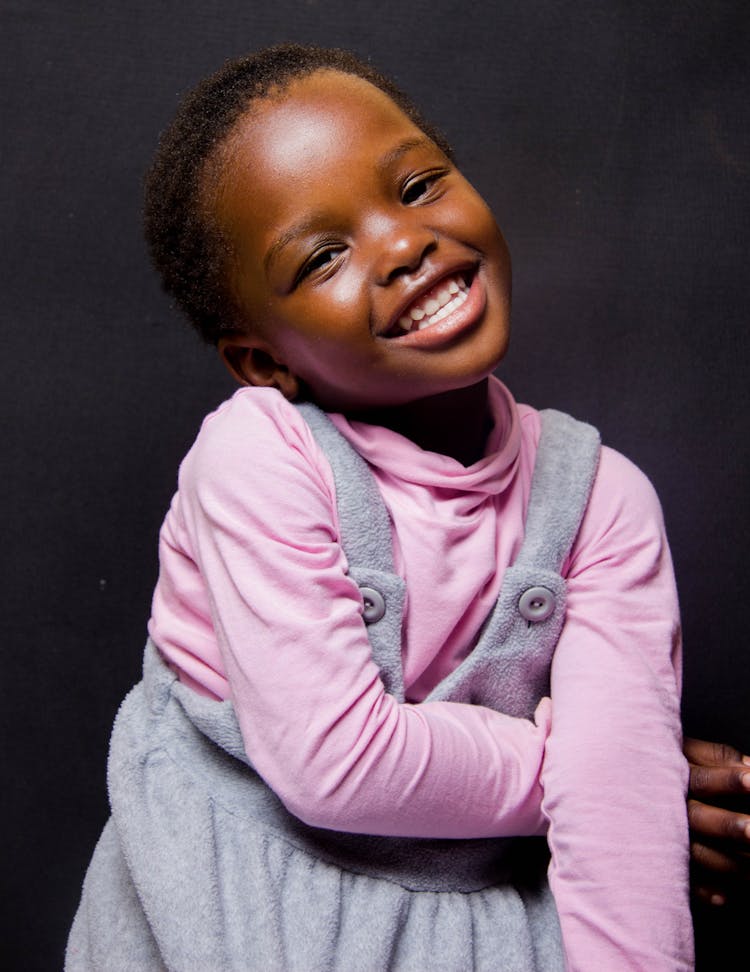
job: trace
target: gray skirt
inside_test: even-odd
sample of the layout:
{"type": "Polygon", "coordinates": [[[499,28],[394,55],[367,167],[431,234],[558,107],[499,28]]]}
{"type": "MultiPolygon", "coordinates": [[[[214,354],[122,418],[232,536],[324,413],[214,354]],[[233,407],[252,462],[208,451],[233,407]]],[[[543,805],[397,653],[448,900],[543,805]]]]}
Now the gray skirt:
{"type": "Polygon", "coordinates": [[[110,752],[109,781],[112,812],[90,864],[66,954],[66,972],[155,972],[166,969],[182,972],[340,972],[506,970],[510,972],[550,972],[563,969],[558,921],[544,874],[544,858],[535,839],[454,841],[367,837],[309,828],[291,815],[248,764],[231,704],[203,699],[179,683],[152,644],[147,645],[143,679],[126,698],[116,720],[110,752]]]}

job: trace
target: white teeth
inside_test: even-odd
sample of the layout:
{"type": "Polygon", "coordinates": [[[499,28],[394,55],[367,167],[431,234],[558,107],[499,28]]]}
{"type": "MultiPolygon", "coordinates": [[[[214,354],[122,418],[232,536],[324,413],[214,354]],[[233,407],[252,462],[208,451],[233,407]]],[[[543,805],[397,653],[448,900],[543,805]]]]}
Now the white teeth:
{"type": "Polygon", "coordinates": [[[418,329],[422,329],[437,323],[446,317],[465,302],[468,291],[462,291],[433,315],[425,318],[418,324],[418,329]]]}
{"type": "Polygon", "coordinates": [[[469,288],[461,277],[457,275],[444,284],[437,293],[433,293],[429,299],[415,303],[409,310],[398,319],[398,326],[405,331],[411,331],[416,323],[418,329],[422,329],[438,322],[450,314],[464,302],[469,292],[469,288]]]}

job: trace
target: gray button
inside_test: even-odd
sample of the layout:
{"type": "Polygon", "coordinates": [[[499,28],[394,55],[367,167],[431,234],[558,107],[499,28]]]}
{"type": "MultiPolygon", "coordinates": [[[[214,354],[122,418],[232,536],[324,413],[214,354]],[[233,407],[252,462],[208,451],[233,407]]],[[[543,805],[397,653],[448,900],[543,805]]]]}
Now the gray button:
{"type": "Polygon", "coordinates": [[[385,601],[381,593],[376,590],[369,587],[359,587],[364,603],[363,618],[366,624],[372,624],[380,620],[385,615],[385,601]]]}
{"type": "Polygon", "coordinates": [[[545,587],[534,587],[525,591],[521,596],[518,603],[518,609],[523,618],[530,622],[538,622],[546,620],[553,613],[555,606],[555,595],[545,587]]]}

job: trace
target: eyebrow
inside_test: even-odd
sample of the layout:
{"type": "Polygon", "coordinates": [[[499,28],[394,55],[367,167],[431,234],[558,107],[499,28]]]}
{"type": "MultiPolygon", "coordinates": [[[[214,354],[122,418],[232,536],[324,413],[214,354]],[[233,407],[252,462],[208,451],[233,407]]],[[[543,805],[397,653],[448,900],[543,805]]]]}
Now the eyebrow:
{"type": "Polygon", "coordinates": [[[425,135],[420,135],[407,139],[390,149],[381,156],[376,164],[377,168],[382,171],[391,167],[401,159],[406,154],[414,148],[433,146],[434,142],[425,135]]]}
{"type": "Polygon", "coordinates": [[[281,250],[296,239],[319,227],[323,218],[323,213],[313,212],[293,224],[280,235],[269,248],[264,258],[264,267],[266,271],[270,265],[276,258],[281,250]]]}
{"type": "MultiPolygon", "coordinates": [[[[319,227],[326,215],[321,212],[313,212],[288,227],[274,242],[269,248],[264,258],[264,266],[266,270],[284,248],[296,239],[319,227]]],[[[381,155],[376,163],[376,169],[382,172],[391,168],[406,154],[413,149],[434,145],[433,141],[425,135],[411,137],[401,142],[381,155]]]]}

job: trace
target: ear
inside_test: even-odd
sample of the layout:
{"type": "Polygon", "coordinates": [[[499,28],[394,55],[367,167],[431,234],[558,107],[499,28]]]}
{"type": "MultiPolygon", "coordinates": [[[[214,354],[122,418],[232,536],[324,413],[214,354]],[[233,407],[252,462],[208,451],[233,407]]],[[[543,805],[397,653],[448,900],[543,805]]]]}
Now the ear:
{"type": "Polygon", "coordinates": [[[223,362],[233,376],[240,384],[261,387],[276,387],[290,402],[298,397],[300,389],[299,379],[290,371],[286,365],[276,359],[270,348],[258,336],[237,334],[220,338],[217,347],[223,362]]]}

